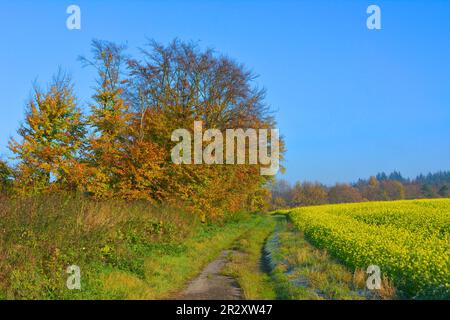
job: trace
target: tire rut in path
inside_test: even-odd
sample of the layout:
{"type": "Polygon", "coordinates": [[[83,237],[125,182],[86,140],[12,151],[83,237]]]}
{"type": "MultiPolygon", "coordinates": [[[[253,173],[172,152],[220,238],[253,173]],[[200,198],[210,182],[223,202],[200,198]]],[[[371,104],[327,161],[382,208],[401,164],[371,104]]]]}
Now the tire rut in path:
{"type": "Polygon", "coordinates": [[[243,293],[236,280],[230,277],[222,275],[221,273],[228,260],[228,255],[233,254],[237,254],[237,252],[230,250],[224,250],[217,259],[208,264],[196,278],[190,281],[186,289],[181,292],[177,299],[188,300],[239,300],[243,299],[243,293]]]}

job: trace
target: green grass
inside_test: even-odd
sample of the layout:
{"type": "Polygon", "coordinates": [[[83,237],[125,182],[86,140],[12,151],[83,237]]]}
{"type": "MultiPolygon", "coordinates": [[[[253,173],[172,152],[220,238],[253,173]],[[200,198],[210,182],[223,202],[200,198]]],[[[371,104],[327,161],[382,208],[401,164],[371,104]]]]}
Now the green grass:
{"type": "Polygon", "coordinates": [[[281,299],[290,300],[343,299],[357,300],[382,298],[379,292],[370,292],[365,289],[366,274],[362,271],[352,272],[328,255],[326,251],[318,249],[308,243],[303,234],[299,231],[283,216],[261,216],[260,221],[250,230],[242,235],[233,246],[235,251],[230,256],[223,274],[236,278],[241,288],[245,299],[281,299]]]}
{"type": "Polygon", "coordinates": [[[96,202],[79,195],[48,195],[40,197],[20,198],[0,198],[0,299],[94,299],[161,298],[168,297],[183,286],[188,279],[198,273],[204,265],[254,224],[256,220],[247,215],[234,216],[225,221],[203,224],[195,217],[177,209],[153,206],[146,202],[127,203],[122,201],[96,202]],[[79,265],[81,272],[81,290],[67,290],[66,283],[68,275],[65,271],[68,265],[79,265]]]}
{"type": "Polygon", "coordinates": [[[236,279],[242,290],[245,299],[276,299],[276,294],[274,289],[274,285],[270,276],[267,272],[263,271],[262,265],[263,255],[262,248],[267,237],[274,231],[275,223],[274,218],[263,215],[259,219],[256,225],[250,230],[242,235],[234,245],[236,252],[229,257],[230,261],[227,264],[223,273],[236,279]]]}
{"type": "Polygon", "coordinates": [[[266,246],[266,251],[269,257],[272,277],[275,286],[275,290],[279,299],[298,299],[302,300],[331,299],[348,299],[355,300],[365,299],[369,297],[375,298],[375,296],[369,293],[364,290],[365,283],[364,274],[356,273],[356,276],[342,265],[330,257],[326,251],[317,249],[306,241],[303,234],[292,226],[284,217],[278,217],[279,221],[276,231],[268,240],[266,246]]]}
{"type": "Polygon", "coordinates": [[[210,262],[226,249],[234,249],[223,272],[237,279],[246,299],[362,299],[369,295],[362,290],[365,281],[359,272],[357,279],[350,271],[330,257],[325,251],[317,249],[308,243],[302,234],[281,216],[241,214],[203,224],[197,218],[178,209],[151,205],[147,202],[95,201],[80,195],[54,195],[25,198],[0,198],[0,299],[160,299],[173,298],[210,262]],[[77,264],[81,270],[81,290],[69,290],[66,286],[66,267],[77,264]],[[262,262],[266,253],[270,258],[270,272],[264,270],[262,262]]]}
{"type": "Polygon", "coordinates": [[[115,292],[120,298],[145,299],[159,299],[175,297],[178,292],[186,285],[187,281],[196,276],[203,268],[208,263],[217,257],[221,251],[230,247],[243,234],[255,228],[259,223],[260,218],[256,217],[252,217],[243,220],[231,222],[220,228],[213,228],[194,237],[186,241],[184,245],[184,250],[180,252],[172,252],[161,255],[156,255],[148,256],[144,261],[145,274],[144,279],[140,279],[131,275],[120,272],[109,273],[106,279],[108,284],[107,288],[109,292],[115,292]]]}

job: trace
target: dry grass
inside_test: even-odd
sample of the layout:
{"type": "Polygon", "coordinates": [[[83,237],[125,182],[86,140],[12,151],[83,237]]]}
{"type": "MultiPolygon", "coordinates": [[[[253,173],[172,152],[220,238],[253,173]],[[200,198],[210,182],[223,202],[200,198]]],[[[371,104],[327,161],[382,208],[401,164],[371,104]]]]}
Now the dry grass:
{"type": "Polygon", "coordinates": [[[381,288],[378,292],[379,295],[381,299],[385,300],[389,300],[396,299],[397,295],[397,291],[393,283],[394,282],[390,280],[386,277],[382,277],[381,288]]]}
{"type": "Polygon", "coordinates": [[[357,288],[365,288],[366,286],[366,281],[367,275],[365,271],[366,270],[358,269],[354,271],[353,278],[353,283],[356,289],[357,288]]]}
{"type": "Polygon", "coordinates": [[[167,246],[173,243],[177,243],[194,234],[200,224],[190,215],[184,213],[180,210],[153,206],[146,202],[127,203],[122,201],[93,201],[81,195],[67,194],[53,194],[42,196],[23,198],[0,198],[0,298],[14,299],[63,298],[73,298],[74,292],[70,292],[65,285],[67,275],[65,271],[68,265],[76,264],[81,267],[84,287],[83,295],[90,297],[105,296],[105,292],[97,291],[99,274],[108,269],[114,268],[135,274],[139,278],[143,273],[143,263],[142,258],[157,246],[167,246]]]}
{"type": "Polygon", "coordinates": [[[397,298],[397,291],[393,283],[393,281],[384,276],[381,277],[381,288],[372,290],[367,289],[366,283],[367,279],[367,274],[365,270],[361,269],[356,269],[353,275],[353,281],[354,287],[360,290],[364,290],[367,295],[371,298],[375,299],[388,300],[392,300],[397,298]]]}

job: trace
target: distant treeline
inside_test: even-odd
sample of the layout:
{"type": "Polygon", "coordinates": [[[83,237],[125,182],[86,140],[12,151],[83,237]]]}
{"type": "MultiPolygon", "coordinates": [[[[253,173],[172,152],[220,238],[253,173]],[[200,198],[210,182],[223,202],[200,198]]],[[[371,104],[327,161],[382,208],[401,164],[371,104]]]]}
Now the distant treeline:
{"type": "Polygon", "coordinates": [[[272,207],[277,208],[303,206],[316,205],[334,203],[345,203],[354,202],[395,200],[425,198],[444,198],[449,197],[450,171],[442,171],[425,175],[420,175],[413,179],[403,177],[400,172],[395,171],[389,174],[383,172],[371,177],[368,179],[359,179],[357,182],[349,184],[337,184],[330,187],[317,182],[297,182],[293,186],[284,180],[278,180],[272,187],[272,207]]]}

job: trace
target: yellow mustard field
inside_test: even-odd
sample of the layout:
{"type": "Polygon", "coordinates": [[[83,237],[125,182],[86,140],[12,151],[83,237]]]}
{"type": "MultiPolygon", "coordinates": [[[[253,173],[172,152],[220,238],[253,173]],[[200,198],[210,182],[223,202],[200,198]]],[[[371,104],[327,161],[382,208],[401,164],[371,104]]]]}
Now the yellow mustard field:
{"type": "Polygon", "coordinates": [[[375,202],[329,205],[297,208],[287,211],[292,220],[296,225],[315,246],[325,249],[332,255],[351,268],[361,268],[365,269],[370,265],[379,265],[382,275],[386,275],[405,296],[416,298],[450,298],[450,199],[435,199],[433,200],[413,200],[382,202],[375,202]]]}

